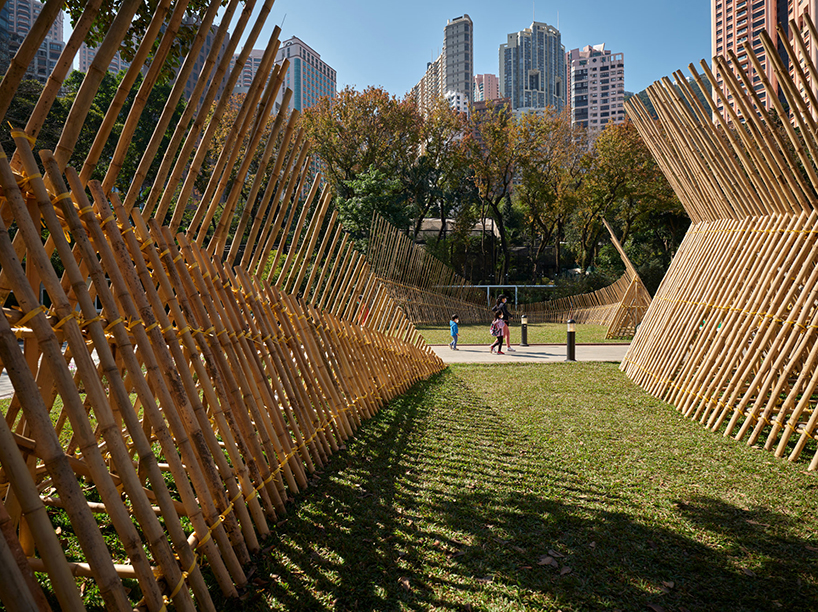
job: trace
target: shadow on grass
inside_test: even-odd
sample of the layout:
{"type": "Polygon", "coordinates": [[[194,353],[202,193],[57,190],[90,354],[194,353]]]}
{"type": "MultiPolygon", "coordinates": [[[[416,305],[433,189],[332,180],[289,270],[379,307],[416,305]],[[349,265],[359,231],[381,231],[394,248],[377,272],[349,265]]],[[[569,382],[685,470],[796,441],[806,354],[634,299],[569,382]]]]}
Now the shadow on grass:
{"type": "Polygon", "coordinates": [[[709,495],[677,500],[672,522],[658,520],[627,492],[592,485],[589,478],[549,461],[549,448],[466,389],[455,373],[444,372],[398,398],[359,431],[347,450],[335,456],[257,555],[252,581],[241,600],[224,602],[221,610],[396,610],[400,609],[499,610],[542,609],[564,610],[818,610],[815,576],[818,551],[793,535],[789,517],[766,508],[739,508],[709,495]]]}

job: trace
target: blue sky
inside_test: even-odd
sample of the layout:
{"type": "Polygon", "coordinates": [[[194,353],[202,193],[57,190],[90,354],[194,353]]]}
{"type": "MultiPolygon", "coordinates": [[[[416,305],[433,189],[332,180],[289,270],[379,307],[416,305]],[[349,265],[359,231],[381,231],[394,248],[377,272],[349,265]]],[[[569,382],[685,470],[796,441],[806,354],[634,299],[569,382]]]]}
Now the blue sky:
{"type": "Polygon", "coordinates": [[[564,2],[498,1],[412,0],[403,2],[363,0],[276,0],[269,20],[272,25],[280,24],[286,13],[282,34],[284,40],[295,34],[318,52],[338,73],[338,86],[352,85],[359,89],[369,85],[378,85],[401,97],[421,78],[429,61],[439,53],[447,20],[468,13],[474,23],[474,73],[498,73],[498,46],[506,41],[507,34],[530,26],[535,9],[537,20],[559,27],[566,50],[604,42],[609,50],[625,53],[625,86],[628,91],[642,90],[656,80],[688,65],[710,57],[710,0],[591,0],[564,2]]]}
{"type": "MultiPolygon", "coordinates": [[[[605,42],[608,49],[625,54],[625,89],[636,93],[664,76],[710,57],[710,0],[583,0],[560,3],[513,0],[501,1],[413,0],[398,2],[387,0],[277,0],[259,40],[266,42],[274,26],[283,23],[282,40],[296,35],[309,45],[337,71],[339,89],[348,84],[360,90],[369,85],[381,86],[394,95],[402,96],[417,83],[425,71],[426,63],[437,57],[443,42],[443,28],[448,20],[468,13],[474,23],[474,73],[498,73],[498,49],[509,33],[529,27],[536,11],[536,20],[559,27],[566,50],[605,42]]],[[[65,36],[70,34],[70,25],[66,19],[65,36]]]]}

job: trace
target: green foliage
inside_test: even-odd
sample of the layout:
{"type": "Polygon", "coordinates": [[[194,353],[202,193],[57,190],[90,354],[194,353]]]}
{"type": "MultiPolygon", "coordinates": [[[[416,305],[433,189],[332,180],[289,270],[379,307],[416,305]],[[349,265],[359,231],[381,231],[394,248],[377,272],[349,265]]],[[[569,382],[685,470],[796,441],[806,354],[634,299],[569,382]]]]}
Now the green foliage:
{"type": "MultiPolygon", "coordinates": [[[[118,175],[115,186],[122,191],[127,190],[141,158],[146,149],[173,85],[165,82],[154,87],[141,114],[139,122],[130,142],[122,168],[118,175]]],[[[116,75],[106,72],[92,104],[69,162],[76,169],[81,169],[109,107],[124,76],[124,70],[116,75]]],[[[62,89],[62,95],[56,99],[37,139],[35,149],[55,150],[70,110],[85,75],[78,71],[73,71],[67,78],[62,89]]],[[[43,89],[41,84],[31,79],[22,83],[10,106],[6,119],[13,127],[24,127],[43,89]]],[[[126,100],[91,178],[100,180],[104,177],[143,77],[140,73],[126,100]]],[[[0,144],[8,155],[15,149],[9,130],[0,130],[0,144]]],[[[162,158],[156,157],[147,178],[146,184],[151,184],[162,158]]],[[[180,100],[170,124],[175,127],[184,109],[184,102],[180,100]]],[[[164,136],[163,147],[169,143],[170,137],[170,132],[164,136]]]]}
{"type": "Polygon", "coordinates": [[[406,228],[410,220],[407,208],[403,204],[401,197],[402,188],[399,180],[390,177],[374,166],[352,179],[343,182],[350,197],[336,197],[335,202],[343,226],[349,233],[358,248],[365,250],[374,213],[376,212],[398,227],[406,228]]]}
{"type": "MultiPolygon", "coordinates": [[[[172,80],[191,46],[195,37],[202,19],[211,3],[201,0],[191,0],[186,9],[184,17],[160,75],[160,83],[168,83],[172,80]]],[[[145,0],[140,3],[126,36],[119,48],[119,52],[122,59],[129,62],[133,59],[159,4],[159,0],[145,0]]],[[[103,0],[101,7],[84,41],[90,48],[97,48],[103,41],[124,2],[123,0],[103,0]]],[[[64,7],[72,27],[75,27],[83,12],[87,3],[82,0],[67,0],[64,7]]],[[[227,0],[221,0],[221,6],[227,6],[227,0]]]]}

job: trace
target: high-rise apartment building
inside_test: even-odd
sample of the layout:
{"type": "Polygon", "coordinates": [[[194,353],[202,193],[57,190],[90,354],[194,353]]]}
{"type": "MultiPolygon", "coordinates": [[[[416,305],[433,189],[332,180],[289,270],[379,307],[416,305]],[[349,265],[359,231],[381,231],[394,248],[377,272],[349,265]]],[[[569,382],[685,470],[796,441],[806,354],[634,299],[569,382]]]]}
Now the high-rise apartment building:
{"type": "Polygon", "coordinates": [[[473,98],[473,102],[495,100],[500,98],[499,78],[493,74],[481,74],[474,76],[473,98]]]}
{"type": "Polygon", "coordinates": [[[509,34],[506,43],[499,46],[499,70],[500,92],[502,96],[511,100],[512,110],[544,108],[553,105],[559,112],[564,108],[566,98],[565,83],[565,49],[561,42],[561,34],[555,27],[540,22],[533,22],[531,27],[516,33],[509,34]]]}
{"type": "MultiPolygon", "coordinates": [[[[80,47],[79,52],[79,70],[82,72],[87,72],[94,60],[96,56],[98,49],[89,47],[83,42],[80,47]]],[[[120,55],[119,51],[117,51],[110,63],[108,67],[109,72],[116,74],[121,70],[127,70],[130,66],[130,62],[123,60],[120,55]]]]}
{"type": "Polygon", "coordinates": [[[568,98],[567,102],[571,110],[572,123],[585,126],[592,134],[601,131],[607,123],[621,123],[625,121],[624,100],[624,54],[608,51],[603,44],[574,49],[566,53],[566,78],[568,98]]]}
{"type": "MultiPolygon", "coordinates": [[[[218,28],[214,25],[212,25],[207,35],[196,59],[190,75],[185,84],[184,97],[190,103],[192,103],[191,98],[196,85],[201,75],[201,72],[215,42],[218,28]]],[[[222,40],[220,49],[211,72],[218,66],[222,59],[230,41],[230,35],[228,32],[222,40]]],[[[226,80],[226,76],[223,76],[220,86],[223,90],[226,80]]],[[[207,86],[212,78],[212,74],[208,76],[208,83],[203,91],[207,91],[207,86]]],[[[195,102],[199,105],[204,97],[204,92],[200,99],[195,102]]],[[[194,23],[198,29],[200,23],[197,19],[194,23]]],[[[220,90],[217,97],[221,97],[222,91],[220,90]]]]}
{"type": "MultiPolygon", "coordinates": [[[[253,49],[250,53],[248,58],[244,65],[241,73],[237,81],[234,89],[234,93],[243,93],[247,91],[251,85],[254,78],[259,69],[265,50],[253,49]]],[[[232,72],[238,59],[238,54],[235,54],[231,60],[229,71],[232,72]]]]}
{"type": "MultiPolygon", "coordinates": [[[[782,58],[783,64],[793,73],[793,67],[783,48],[777,33],[777,24],[781,24],[791,44],[794,35],[805,40],[806,47],[814,63],[818,63],[818,41],[811,40],[804,18],[808,13],[815,22],[818,12],[818,0],[711,0],[712,52],[713,56],[723,56],[729,60],[731,51],[735,54],[742,69],[747,72],[761,103],[768,109],[772,107],[772,102],[763,86],[762,77],[757,73],[744,48],[746,42],[758,58],[762,74],[767,76],[774,90],[778,92],[778,82],[761,41],[761,32],[766,31],[782,58]],[[789,26],[791,19],[796,24],[800,32],[791,32],[789,26]]],[[[717,84],[725,94],[731,107],[738,110],[733,101],[733,97],[722,82],[722,77],[717,74],[717,84]]],[[[723,103],[714,90],[713,96],[719,111],[723,113],[723,103]]],[[[807,80],[811,82],[813,78],[807,74],[807,80]]]]}
{"type": "MultiPolygon", "coordinates": [[[[806,9],[814,15],[816,0],[723,0],[711,0],[711,34],[712,56],[722,56],[728,59],[731,51],[735,53],[742,67],[747,71],[760,100],[767,109],[772,106],[763,87],[761,76],[755,71],[744,50],[744,43],[748,42],[757,56],[762,69],[774,87],[777,87],[777,80],[768,61],[760,37],[761,32],[766,30],[774,43],[778,46],[778,37],[776,27],[779,22],[786,26],[790,18],[800,18],[806,9]]],[[[714,91],[713,96],[719,109],[722,110],[722,102],[714,91]]],[[[732,106],[732,95],[725,91],[732,106]]],[[[718,85],[722,85],[722,77],[718,77],[718,85]]]]}
{"type": "Polygon", "coordinates": [[[413,89],[412,94],[419,108],[424,112],[431,108],[438,98],[459,94],[468,106],[472,101],[473,83],[473,23],[468,14],[449,20],[444,29],[444,43],[442,52],[435,61],[428,63],[425,75],[413,89]]]}
{"type": "Polygon", "coordinates": [[[278,95],[278,101],[280,105],[285,88],[293,89],[292,108],[302,110],[315,105],[321,97],[335,97],[337,86],[337,72],[321,59],[320,55],[300,39],[294,36],[288,40],[283,42],[275,60],[276,64],[282,64],[285,58],[289,60],[289,67],[278,95]]]}
{"type": "MultiPolygon", "coordinates": [[[[9,65],[11,58],[14,56],[42,10],[43,4],[35,0],[8,0],[0,11],[0,71],[5,72],[9,65]]],[[[26,72],[26,76],[44,83],[48,78],[65,46],[63,30],[63,13],[60,11],[26,72]]]]}

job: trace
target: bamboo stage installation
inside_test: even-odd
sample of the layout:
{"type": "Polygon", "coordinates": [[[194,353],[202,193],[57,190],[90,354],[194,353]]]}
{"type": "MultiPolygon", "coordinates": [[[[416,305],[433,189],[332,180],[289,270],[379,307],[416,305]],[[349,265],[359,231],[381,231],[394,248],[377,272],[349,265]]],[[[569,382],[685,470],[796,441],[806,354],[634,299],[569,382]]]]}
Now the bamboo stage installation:
{"type": "Polygon", "coordinates": [[[816,120],[816,67],[808,48],[818,40],[818,32],[807,14],[801,23],[789,22],[790,37],[779,24],[779,43],[789,68],[766,32],[761,35],[762,46],[781,89],[774,89],[749,43],[742,46],[773,107],[767,111],[737,55],[713,58],[712,69],[702,60],[701,75],[691,63],[692,78],[704,90],[705,81],[711,83],[714,97],[705,108],[681,72],[674,73],[675,83],[666,78],[647,89],[659,119],[652,119],[638,99],[628,102],[628,112],[693,221],[621,365],[632,380],[712,431],[767,450],[792,462],[806,456],[811,471],[818,468],[817,422],[818,302],[818,183],[816,120]]]}
{"type": "Polygon", "coordinates": [[[454,314],[458,314],[462,323],[486,322],[491,318],[486,306],[485,294],[460,276],[451,268],[428,252],[425,247],[417,244],[403,232],[375,212],[370,230],[367,259],[383,287],[416,325],[445,325],[454,314]]]}
{"type": "MultiPolygon", "coordinates": [[[[208,7],[158,120],[140,115],[170,53],[188,1],[160,2],[130,68],[118,89],[81,168],[68,164],[107,67],[126,35],[140,2],[125,0],[78,92],[54,152],[37,148],[37,138],[80,43],[101,5],[90,0],[26,125],[11,127],[15,150],[0,153],[0,362],[15,391],[0,417],[0,597],[6,610],[85,610],[80,583],[92,583],[106,609],[215,610],[203,569],[226,597],[235,597],[247,583],[250,560],[293,499],[366,420],[392,398],[444,368],[362,255],[352,250],[318,176],[310,177],[309,144],[289,103],[290,89],[277,116],[272,113],[288,64],[274,65],[280,29],[273,29],[256,76],[231,125],[222,125],[228,96],[219,96],[220,83],[231,92],[273,6],[229,1],[217,26],[218,1],[208,7]],[[150,121],[154,131],[125,192],[114,188],[139,121],[150,121]],[[215,37],[191,98],[176,126],[170,121],[208,35],[215,37]],[[211,170],[206,170],[205,157],[219,128],[228,134],[211,170]],[[101,154],[118,121],[123,127],[109,160],[101,154]],[[144,80],[126,113],[123,104],[141,70],[144,80]],[[200,173],[208,185],[199,197],[193,187],[200,173]],[[229,65],[240,40],[245,40],[234,68],[229,65]],[[37,576],[49,578],[46,594],[37,576]],[[147,180],[155,159],[160,170],[147,180]]],[[[0,105],[8,109],[24,68],[61,4],[49,1],[0,85],[0,105]]]]}
{"type": "Polygon", "coordinates": [[[622,259],[626,269],[622,276],[613,284],[593,292],[546,301],[520,307],[532,323],[563,323],[572,318],[578,323],[608,326],[606,339],[632,337],[647,311],[651,301],[650,295],[609,223],[603,217],[602,221],[609,233],[613,244],[622,259]]]}

